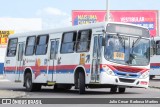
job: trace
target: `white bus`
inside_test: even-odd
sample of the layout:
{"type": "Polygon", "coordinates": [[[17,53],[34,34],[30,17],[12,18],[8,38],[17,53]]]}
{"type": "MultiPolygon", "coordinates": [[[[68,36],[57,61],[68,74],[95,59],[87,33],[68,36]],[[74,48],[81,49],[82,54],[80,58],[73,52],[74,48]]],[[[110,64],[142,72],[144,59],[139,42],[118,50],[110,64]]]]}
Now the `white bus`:
{"type": "Polygon", "coordinates": [[[111,23],[103,22],[94,24],[77,26],[65,28],[34,32],[18,34],[10,35],[7,48],[5,60],[4,77],[12,81],[18,82],[22,82],[25,87],[27,91],[36,91],[40,90],[42,85],[46,86],[50,86],[54,85],[54,90],[63,89],[69,89],[73,86],[78,89],[80,94],[85,93],[85,88],[110,88],[112,92],[117,92],[124,93],[126,87],[132,87],[147,88],[149,83],[149,79],[150,59],[149,55],[150,49],[149,30],[143,27],[138,26],[130,24],[120,23],[111,23]]]}
{"type": "Polygon", "coordinates": [[[150,79],[152,79],[156,76],[160,76],[160,37],[156,36],[158,37],[154,37],[151,41],[152,45],[151,46],[151,53],[150,57],[151,55],[150,60],[150,74],[149,72],[150,76],[150,79]]]}

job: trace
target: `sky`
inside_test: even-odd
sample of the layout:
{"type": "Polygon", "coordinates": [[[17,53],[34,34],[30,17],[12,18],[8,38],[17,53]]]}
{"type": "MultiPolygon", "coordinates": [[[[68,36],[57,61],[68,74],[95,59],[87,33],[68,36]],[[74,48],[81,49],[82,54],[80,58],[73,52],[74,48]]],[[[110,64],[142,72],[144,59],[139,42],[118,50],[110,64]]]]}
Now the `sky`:
{"type": "MultiPolygon", "coordinates": [[[[0,18],[41,18],[42,20],[43,25],[45,29],[59,27],[70,26],[71,24],[71,11],[74,10],[105,10],[106,8],[106,0],[0,0],[0,18]]],[[[109,9],[112,10],[160,10],[160,0],[109,0],[109,9]]]]}

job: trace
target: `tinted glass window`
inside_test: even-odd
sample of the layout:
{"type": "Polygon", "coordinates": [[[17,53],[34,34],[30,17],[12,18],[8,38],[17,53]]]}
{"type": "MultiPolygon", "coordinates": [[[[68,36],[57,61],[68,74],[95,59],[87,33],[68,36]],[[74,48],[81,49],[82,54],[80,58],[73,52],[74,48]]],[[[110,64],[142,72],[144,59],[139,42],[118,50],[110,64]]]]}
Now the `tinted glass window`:
{"type": "Polygon", "coordinates": [[[63,39],[61,47],[61,53],[70,53],[74,52],[74,49],[76,41],[76,32],[70,32],[68,33],[64,33],[63,35],[63,39]]]}
{"type": "Polygon", "coordinates": [[[34,54],[35,44],[36,37],[34,36],[30,37],[27,38],[26,46],[25,55],[33,55],[34,54]]]}
{"type": "Polygon", "coordinates": [[[13,39],[9,39],[9,42],[7,50],[7,55],[8,57],[12,57],[16,55],[17,46],[18,40],[19,39],[15,38],[13,39]]]}
{"type": "Polygon", "coordinates": [[[49,36],[47,35],[40,35],[42,36],[38,36],[37,39],[36,53],[36,55],[45,55],[47,52],[48,42],[49,36]]]}
{"type": "Polygon", "coordinates": [[[79,52],[85,52],[89,51],[90,47],[91,34],[91,30],[85,30],[83,31],[79,31],[79,33],[78,38],[76,51],[79,52]]]}

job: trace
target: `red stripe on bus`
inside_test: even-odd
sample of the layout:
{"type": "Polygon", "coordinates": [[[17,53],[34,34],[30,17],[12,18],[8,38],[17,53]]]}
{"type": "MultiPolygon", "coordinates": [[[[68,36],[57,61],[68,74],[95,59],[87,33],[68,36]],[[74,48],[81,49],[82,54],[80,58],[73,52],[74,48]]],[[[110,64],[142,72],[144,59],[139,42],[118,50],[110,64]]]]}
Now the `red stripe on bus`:
{"type": "Polygon", "coordinates": [[[135,67],[123,66],[118,66],[106,64],[101,64],[101,68],[104,66],[108,66],[110,69],[114,71],[115,70],[126,72],[138,73],[141,72],[142,73],[147,71],[148,70],[150,69],[139,68],[135,67]]]}
{"type": "MultiPolygon", "coordinates": [[[[59,65],[57,66],[50,66],[49,65],[49,70],[54,70],[56,67],[56,70],[73,70],[79,65],[59,65]]],[[[17,70],[22,71],[25,69],[23,68],[31,67],[32,70],[36,71],[37,69],[42,70],[47,70],[47,68],[48,66],[25,66],[23,67],[18,67],[17,66],[17,70]]],[[[10,71],[13,70],[11,71],[16,70],[16,67],[5,67],[6,72],[7,71],[10,71]]],[[[90,64],[87,64],[85,65],[84,66],[85,69],[90,69],[90,64]]]]}
{"type": "Polygon", "coordinates": [[[150,63],[150,66],[160,66],[160,63],[150,63]]]}

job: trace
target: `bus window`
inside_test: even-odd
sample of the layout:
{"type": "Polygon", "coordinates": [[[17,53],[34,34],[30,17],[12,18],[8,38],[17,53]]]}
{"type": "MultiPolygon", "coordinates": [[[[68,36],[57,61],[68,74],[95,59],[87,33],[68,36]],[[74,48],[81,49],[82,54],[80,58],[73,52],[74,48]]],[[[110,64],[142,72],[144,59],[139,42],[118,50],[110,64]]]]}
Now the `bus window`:
{"type": "Polygon", "coordinates": [[[25,55],[33,55],[34,54],[35,44],[36,37],[34,36],[30,37],[27,38],[26,46],[25,55]]]}
{"type": "Polygon", "coordinates": [[[156,41],[156,55],[160,55],[160,41],[156,41]]]}
{"type": "Polygon", "coordinates": [[[16,38],[12,39],[10,39],[9,42],[7,52],[7,56],[10,57],[14,57],[16,54],[17,45],[18,39],[16,38]]]}
{"type": "Polygon", "coordinates": [[[47,52],[47,47],[49,36],[47,35],[40,35],[42,36],[38,36],[37,39],[37,44],[36,51],[36,55],[45,55],[47,52]]]}
{"type": "Polygon", "coordinates": [[[83,31],[79,31],[77,43],[77,47],[76,51],[79,52],[85,52],[89,51],[90,47],[91,34],[91,30],[85,30],[83,31]]]}
{"type": "Polygon", "coordinates": [[[77,33],[75,32],[68,32],[63,34],[63,38],[61,48],[61,53],[70,53],[74,52],[74,48],[76,41],[76,37],[77,33]]]}

